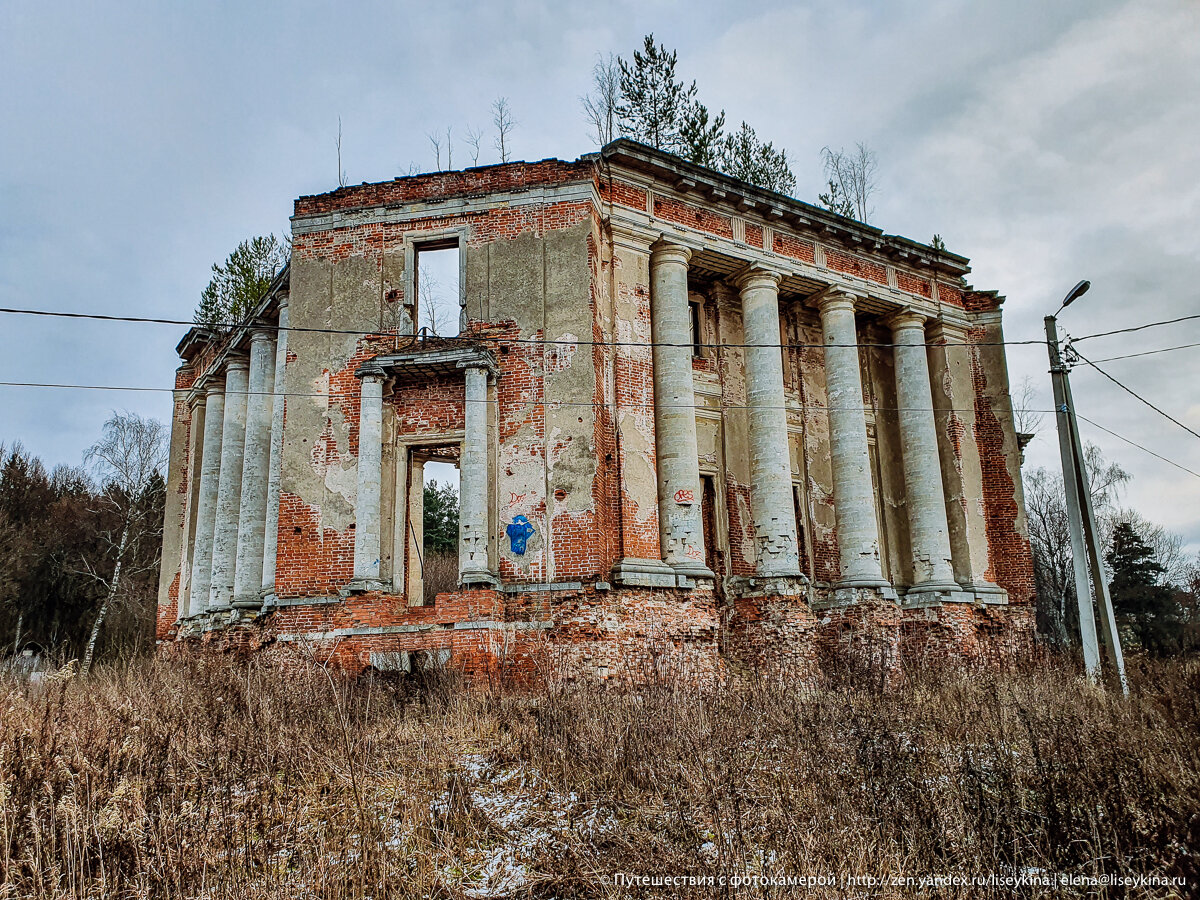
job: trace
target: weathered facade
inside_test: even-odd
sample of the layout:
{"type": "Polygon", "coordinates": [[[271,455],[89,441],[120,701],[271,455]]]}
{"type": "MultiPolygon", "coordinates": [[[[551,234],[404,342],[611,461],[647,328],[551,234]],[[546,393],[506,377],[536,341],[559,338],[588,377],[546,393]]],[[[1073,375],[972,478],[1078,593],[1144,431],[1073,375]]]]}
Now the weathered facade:
{"type": "Polygon", "coordinates": [[[247,323],[227,335],[194,330],[180,343],[159,609],[159,640],[263,648],[297,647],[356,671],[407,664],[419,652],[474,672],[545,673],[638,679],[666,665],[700,677],[717,677],[732,665],[783,664],[811,671],[827,648],[861,640],[888,661],[929,655],[972,660],[1009,651],[1031,637],[1033,584],[997,294],[966,286],[967,259],[878,231],[622,139],[575,162],[515,163],[348,187],[295,202],[292,261],[247,323]],[[429,460],[453,460],[461,473],[459,589],[426,597],[421,574],[422,467],[429,460]],[[452,338],[427,338],[416,299],[423,250],[459,248],[461,334],[452,338]]]}

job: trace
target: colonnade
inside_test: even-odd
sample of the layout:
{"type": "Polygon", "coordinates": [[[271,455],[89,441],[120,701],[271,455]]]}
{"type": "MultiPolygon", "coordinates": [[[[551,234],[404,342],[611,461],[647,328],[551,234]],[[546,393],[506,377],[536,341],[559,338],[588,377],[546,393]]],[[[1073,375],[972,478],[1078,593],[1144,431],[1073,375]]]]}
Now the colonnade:
{"type": "MultiPolygon", "coordinates": [[[[704,565],[704,539],[697,502],[699,477],[690,345],[687,341],[687,269],[691,251],[685,246],[661,239],[650,247],[657,476],[662,559],[682,576],[713,577],[704,565]]],[[[761,579],[801,576],[793,498],[782,357],[779,300],[780,273],[752,264],[732,280],[740,292],[743,325],[752,525],[757,556],[756,573],[761,579]]],[[[817,297],[823,335],[835,514],[841,573],[838,588],[888,587],[881,563],[874,481],[871,469],[856,323],[856,294],[831,286],[817,297]]],[[[889,319],[893,334],[899,424],[914,578],[908,593],[956,591],[926,349],[925,316],[906,308],[889,319]]]]}
{"type": "Polygon", "coordinates": [[[180,618],[235,609],[257,609],[274,589],[276,562],[284,400],[282,375],[287,353],[287,299],[280,299],[279,329],[259,328],[251,331],[249,354],[230,353],[219,370],[208,376],[202,393],[195,396],[192,406],[192,422],[203,421],[203,434],[188,471],[198,472],[199,481],[194,510],[187,511],[194,528],[189,577],[180,598],[180,618]]]}

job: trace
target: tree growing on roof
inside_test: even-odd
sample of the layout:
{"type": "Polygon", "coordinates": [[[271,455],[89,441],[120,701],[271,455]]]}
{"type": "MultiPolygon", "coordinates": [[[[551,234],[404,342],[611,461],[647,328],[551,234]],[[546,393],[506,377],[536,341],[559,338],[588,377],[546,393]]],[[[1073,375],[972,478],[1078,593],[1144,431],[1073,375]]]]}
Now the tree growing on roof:
{"type": "Polygon", "coordinates": [[[286,241],[271,234],[264,237],[254,237],[240,243],[222,264],[213,264],[211,280],[202,293],[194,318],[196,324],[219,330],[226,330],[238,323],[252,310],[265,293],[275,277],[288,261],[291,249],[286,241]]]}

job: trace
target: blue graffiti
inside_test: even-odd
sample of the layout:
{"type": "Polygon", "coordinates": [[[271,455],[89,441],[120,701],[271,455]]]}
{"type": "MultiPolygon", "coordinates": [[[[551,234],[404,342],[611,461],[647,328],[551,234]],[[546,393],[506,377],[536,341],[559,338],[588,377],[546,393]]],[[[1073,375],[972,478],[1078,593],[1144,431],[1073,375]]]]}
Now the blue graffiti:
{"type": "Polygon", "coordinates": [[[510,540],[511,550],[514,554],[521,555],[525,554],[528,538],[537,532],[525,516],[518,514],[506,528],[506,532],[510,540]]]}

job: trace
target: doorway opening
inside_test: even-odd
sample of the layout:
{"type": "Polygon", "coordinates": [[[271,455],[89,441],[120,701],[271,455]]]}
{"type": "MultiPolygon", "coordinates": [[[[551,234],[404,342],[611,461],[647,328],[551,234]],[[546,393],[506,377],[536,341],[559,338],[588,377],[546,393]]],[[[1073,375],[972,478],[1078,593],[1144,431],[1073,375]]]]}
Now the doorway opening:
{"type": "Polygon", "coordinates": [[[459,565],[459,479],[458,462],[460,451],[458,444],[434,447],[413,448],[409,453],[405,552],[406,590],[409,606],[417,606],[432,602],[438,593],[453,592],[458,587],[459,565]]]}

